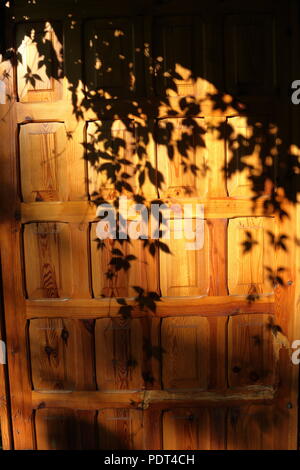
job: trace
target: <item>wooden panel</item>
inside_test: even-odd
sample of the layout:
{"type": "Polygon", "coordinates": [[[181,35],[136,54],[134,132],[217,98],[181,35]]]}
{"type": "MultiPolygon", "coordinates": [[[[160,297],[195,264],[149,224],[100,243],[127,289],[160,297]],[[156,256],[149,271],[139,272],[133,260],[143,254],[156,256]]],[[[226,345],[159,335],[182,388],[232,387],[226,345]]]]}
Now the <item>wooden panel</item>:
{"type": "Polygon", "coordinates": [[[273,293],[276,274],[274,270],[275,268],[275,250],[273,242],[275,224],[273,218],[265,217],[238,218],[230,220],[228,226],[228,285],[230,294],[241,294],[253,296],[261,294],[268,294],[273,293]]]}
{"type": "Polygon", "coordinates": [[[17,41],[18,49],[17,53],[18,63],[17,75],[18,83],[18,94],[20,102],[50,102],[62,98],[62,84],[60,83],[63,73],[62,43],[61,28],[57,23],[41,22],[33,23],[19,24],[17,28],[17,41]]]}
{"type": "Polygon", "coordinates": [[[122,245],[114,240],[110,239],[103,240],[104,244],[99,246],[100,240],[96,238],[96,223],[91,224],[91,253],[92,275],[92,281],[94,297],[98,298],[103,297],[132,297],[138,294],[131,286],[138,286],[148,291],[158,291],[158,278],[157,274],[158,268],[157,255],[153,256],[150,254],[148,249],[143,248],[143,240],[136,240],[126,241],[122,245]],[[109,264],[112,258],[119,258],[121,265],[125,267],[126,262],[129,263],[129,270],[120,269],[111,280],[106,274],[109,268],[113,267],[109,264]],[[120,254],[112,254],[113,249],[120,250],[120,254]],[[126,257],[133,255],[136,259],[129,259],[126,261],[126,257]]]}
{"type": "Polygon", "coordinates": [[[275,385],[275,362],[274,339],[272,331],[273,325],[273,316],[259,315],[240,315],[237,317],[230,317],[228,329],[228,350],[229,364],[228,362],[229,385],[233,387],[238,386],[251,385],[275,385]]]}
{"type": "Polygon", "coordinates": [[[202,408],[188,409],[175,409],[164,413],[163,418],[163,450],[221,450],[225,448],[225,414],[223,409],[214,409],[202,408]]]}
{"type": "Polygon", "coordinates": [[[24,226],[24,245],[25,267],[26,290],[29,299],[56,298],[67,298],[72,296],[72,259],[71,254],[70,231],[68,225],[63,223],[32,223],[24,226]]]}
{"type": "Polygon", "coordinates": [[[229,410],[228,419],[228,435],[227,442],[228,450],[275,450],[280,448],[280,441],[275,442],[274,437],[276,429],[280,432],[280,427],[282,426],[283,416],[279,414],[275,407],[270,406],[249,405],[239,408],[233,408],[229,410]]]}
{"type": "Polygon", "coordinates": [[[89,321],[52,319],[44,320],[37,319],[31,321],[29,330],[31,359],[32,379],[34,389],[41,390],[91,390],[95,389],[94,365],[94,354],[93,321],[89,321]]]}
{"type": "MultiPolygon", "coordinates": [[[[197,222],[199,231],[197,233],[199,245],[195,249],[191,249],[192,240],[188,238],[188,225],[186,230],[181,231],[180,225],[179,229],[176,222],[171,220],[169,223],[170,231],[170,240],[162,240],[168,245],[171,255],[160,249],[160,279],[162,296],[199,296],[208,294],[209,286],[209,239],[207,225],[206,221],[198,219],[197,222]]],[[[196,220],[184,219],[195,231],[196,227],[196,220]]]]}
{"type": "MultiPolygon", "coordinates": [[[[157,18],[154,25],[154,35],[155,71],[156,91],[158,95],[181,96],[194,95],[202,89],[198,91],[195,76],[203,77],[205,65],[204,62],[204,33],[204,26],[199,17],[192,17],[182,16],[180,17],[171,17],[157,18]],[[198,47],[196,51],[193,42],[197,40],[198,47]]],[[[202,83],[202,87],[206,86],[202,83]]]]}
{"type": "Polygon", "coordinates": [[[275,48],[275,22],[271,15],[261,14],[247,14],[241,15],[231,15],[226,18],[225,25],[225,55],[226,79],[228,91],[242,95],[268,95],[274,93],[276,89],[275,48]]]}
{"type": "Polygon", "coordinates": [[[98,425],[99,447],[100,449],[109,450],[113,450],[117,449],[124,450],[130,449],[135,450],[139,450],[143,449],[143,412],[140,410],[116,409],[105,409],[99,411],[98,418],[98,425]]]}
{"type": "Polygon", "coordinates": [[[91,411],[86,411],[59,409],[41,409],[36,411],[35,422],[37,445],[37,450],[91,450],[96,449],[96,419],[95,412],[91,411]]]}
{"type": "Polygon", "coordinates": [[[139,22],[126,19],[111,18],[111,19],[94,20],[86,22],[85,29],[85,46],[86,50],[85,65],[85,70],[87,86],[91,98],[97,97],[116,98],[130,96],[138,90],[141,85],[140,80],[140,57],[137,49],[142,46],[139,39],[140,31],[139,22]]]}
{"type": "Polygon", "coordinates": [[[25,124],[20,126],[20,162],[22,195],[25,202],[42,201],[63,201],[81,199],[85,198],[85,179],[84,166],[80,148],[81,144],[68,137],[67,129],[64,123],[52,122],[45,122],[43,123],[33,123],[25,124]]]}
{"type": "Polygon", "coordinates": [[[207,175],[208,167],[208,158],[205,143],[205,133],[204,120],[201,118],[172,118],[168,119],[163,119],[158,121],[157,137],[157,162],[158,170],[164,177],[164,182],[162,188],[159,192],[160,196],[169,197],[205,197],[208,190],[208,179],[207,175]]]}
{"type": "Polygon", "coordinates": [[[117,319],[104,319],[96,321],[96,330],[95,334],[97,382],[99,390],[138,390],[148,388],[154,389],[160,386],[160,354],[159,333],[160,323],[159,319],[150,319],[144,318],[131,320],[117,319]]]}
{"type": "Polygon", "coordinates": [[[163,386],[167,389],[189,389],[194,388],[199,389],[218,388],[222,389],[225,385],[225,364],[224,360],[225,354],[225,319],[209,320],[206,318],[193,316],[195,317],[187,317],[167,318],[162,320],[162,339],[163,361],[163,386]]]}
{"type": "Polygon", "coordinates": [[[227,153],[226,157],[227,163],[227,183],[228,195],[234,197],[254,197],[258,194],[265,195],[270,194],[275,182],[275,172],[277,152],[276,139],[276,126],[263,123],[263,120],[247,117],[235,116],[227,119],[227,153]]]}
{"type": "Polygon", "coordinates": [[[119,120],[100,122],[102,121],[89,122],[87,128],[87,153],[86,157],[88,161],[89,195],[93,197],[100,194],[105,199],[114,199],[121,192],[128,196],[138,191],[138,182],[135,174],[138,161],[136,153],[135,124],[131,121],[125,123],[119,120]],[[118,161],[122,160],[128,162],[123,164],[118,161]]]}

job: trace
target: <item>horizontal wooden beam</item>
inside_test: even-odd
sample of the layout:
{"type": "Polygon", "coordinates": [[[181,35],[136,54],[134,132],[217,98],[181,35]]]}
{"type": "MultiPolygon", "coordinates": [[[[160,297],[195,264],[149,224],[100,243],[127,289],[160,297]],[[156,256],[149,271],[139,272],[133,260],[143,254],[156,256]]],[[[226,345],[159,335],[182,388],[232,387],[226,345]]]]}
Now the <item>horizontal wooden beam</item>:
{"type": "MultiPolygon", "coordinates": [[[[21,203],[21,214],[16,216],[20,218],[22,223],[26,223],[36,221],[57,221],[75,223],[88,223],[96,220],[96,205],[89,201],[77,201],[73,202],[43,202],[21,203]]],[[[233,199],[235,198],[212,199],[206,200],[189,198],[187,199],[180,199],[176,200],[176,204],[184,206],[185,203],[192,204],[194,213],[192,216],[196,215],[196,204],[203,204],[204,208],[204,218],[228,218],[241,217],[262,216],[266,215],[263,204],[265,199],[258,200],[254,205],[252,201],[248,199],[233,199]]],[[[173,200],[167,199],[164,202],[171,205],[173,200]]]]}
{"type": "Polygon", "coordinates": [[[168,406],[225,406],[236,404],[259,403],[271,403],[275,396],[275,391],[272,387],[256,386],[249,386],[242,389],[232,390],[224,390],[224,392],[192,391],[149,390],[147,391],[129,392],[111,391],[107,392],[93,391],[86,392],[74,391],[62,391],[58,392],[38,391],[32,391],[32,403],[34,409],[49,408],[62,408],[86,410],[98,410],[102,408],[132,408],[147,409],[151,407],[160,408],[164,408],[168,406]]]}
{"type": "MultiPolygon", "coordinates": [[[[274,314],[274,296],[263,296],[254,301],[248,301],[246,296],[206,296],[199,298],[164,298],[160,301],[156,303],[157,309],[155,313],[150,311],[142,311],[134,308],[132,312],[132,317],[158,316],[159,317],[192,315],[213,316],[222,316],[244,314],[257,313],[274,314]]],[[[119,312],[120,306],[115,299],[77,299],[73,300],[26,300],[26,315],[28,319],[53,317],[87,319],[102,317],[119,316],[119,312]]],[[[127,303],[134,306],[134,300],[128,300],[127,303]]]]}

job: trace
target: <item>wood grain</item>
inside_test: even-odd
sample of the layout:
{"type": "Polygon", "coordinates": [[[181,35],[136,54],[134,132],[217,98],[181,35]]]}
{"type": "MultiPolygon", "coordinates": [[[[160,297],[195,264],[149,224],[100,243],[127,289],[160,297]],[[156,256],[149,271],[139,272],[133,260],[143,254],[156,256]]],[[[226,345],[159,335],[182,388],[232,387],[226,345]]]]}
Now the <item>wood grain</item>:
{"type": "Polygon", "coordinates": [[[272,327],[274,319],[271,315],[242,315],[238,317],[230,317],[228,329],[228,349],[229,361],[228,365],[229,383],[229,387],[234,387],[253,384],[276,385],[278,378],[276,381],[276,357],[272,327]]]}
{"type": "Polygon", "coordinates": [[[179,409],[181,408],[164,413],[163,418],[163,427],[164,431],[163,440],[163,450],[221,450],[225,449],[225,413],[223,409],[209,409],[205,408],[187,409],[179,409]]]}
{"type": "Polygon", "coordinates": [[[159,388],[160,384],[160,324],[159,319],[145,319],[104,319],[96,321],[95,341],[96,343],[96,360],[97,384],[99,390],[141,390],[147,388],[159,388]]]}
{"type": "Polygon", "coordinates": [[[275,248],[272,240],[275,233],[275,226],[274,219],[269,217],[261,218],[236,218],[229,221],[228,230],[228,286],[230,294],[242,294],[252,296],[256,296],[262,294],[270,294],[274,292],[274,287],[276,274],[275,267],[275,248]]]}
{"type": "Polygon", "coordinates": [[[37,440],[37,450],[93,450],[97,448],[97,444],[95,439],[96,431],[96,413],[93,411],[86,411],[62,409],[42,409],[36,411],[35,420],[35,425],[37,440]]]}
{"type": "MultiPolygon", "coordinates": [[[[263,313],[270,314],[274,313],[275,307],[273,296],[261,296],[253,301],[249,301],[246,296],[206,296],[207,297],[184,298],[162,298],[157,304],[157,309],[155,314],[150,311],[141,311],[139,308],[134,308],[132,312],[133,317],[155,316],[162,317],[174,316],[173,317],[193,315],[202,316],[216,316],[238,315],[244,313],[259,314],[263,313]]],[[[75,318],[120,317],[120,305],[116,299],[85,299],[63,300],[54,299],[50,301],[26,300],[26,310],[27,318],[49,317],[58,315],[65,318],[75,318]]],[[[127,304],[136,307],[136,302],[128,298],[127,304]]]]}
{"type": "Polygon", "coordinates": [[[170,233],[170,238],[162,241],[169,247],[169,253],[164,250],[160,250],[160,278],[161,292],[163,297],[179,297],[183,296],[188,297],[207,295],[209,290],[209,242],[208,231],[206,221],[199,219],[194,220],[190,219],[186,219],[187,227],[177,226],[177,222],[173,221],[169,221],[170,233]]]}
{"type": "Polygon", "coordinates": [[[206,390],[210,388],[225,389],[225,337],[224,335],[226,319],[210,320],[206,318],[194,316],[196,317],[187,317],[167,318],[162,320],[162,340],[163,362],[162,366],[163,374],[163,387],[170,390],[177,389],[199,389],[206,390]]]}
{"type": "Polygon", "coordinates": [[[19,24],[17,29],[18,57],[19,58],[17,70],[18,90],[19,99],[23,102],[48,102],[55,101],[62,98],[62,84],[59,80],[62,76],[63,61],[62,52],[62,45],[61,41],[57,35],[57,26],[48,22],[40,22],[19,24]],[[51,64],[49,71],[49,63],[51,64]]]}
{"type": "Polygon", "coordinates": [[[34,389],[39,390],[94,390],[96,387],[95,380],[93,354],[94,354],[94,339],[93,322],[76,320],[47,319],[49,320],[32,320],[30,323],[29,335],[31,359],[32,379],[34,389]]]}
{"type": "Polygon", "coordinates": [[[98,418],[98,424],[99,446],[100,449],[113,450],[117,448],[122,450],[127,449],[135,450],[139,449],[143,449],[143,418],[142,411],[138,410],[133,410],[123,409],[104,409],[99,411],[98,418]]]}
{"type": "Polygon", "coordinates": [[[32,299],[53,298],[68,298],[72,297],[73,290],[72,273],[72,262],[71,243],[69,226],[64,223],[46,223],[34,223],[25,225],[24,230],[25,281],[28,298],[32,299]]]}

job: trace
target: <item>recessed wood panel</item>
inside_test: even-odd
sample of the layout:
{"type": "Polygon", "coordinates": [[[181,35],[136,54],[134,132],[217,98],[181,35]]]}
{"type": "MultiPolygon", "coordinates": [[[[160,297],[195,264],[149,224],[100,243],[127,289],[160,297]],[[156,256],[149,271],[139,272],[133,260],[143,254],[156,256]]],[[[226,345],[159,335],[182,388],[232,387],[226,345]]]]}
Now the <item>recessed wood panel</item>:
{"type": "Polygon", "coordinates": [[[206,222],[203,220],[185,219],[186,229],[182,229],[176,220],[169,220],[170,234],[170,239],[161,239],[169,247],[170,253],[162,249],[160,251],[160,284],[162,296],[168,297],[187,296],[200,296],[208,294],[209,286],[209,236],[206,222]],[[195,234],[194,239],[188,238],[190,228],[195,234]]]}
{"type": "Polygon", "coordinates": [[[136,166],[138,162],[136,151],[136,144],[135,127],[132,121],[125,122],[118,120],[114,121],[99,121],[89,122],[87,128],[87,152],[86,157],[88,165],[89,193],[91,197],[100,195],[106,199],[112,199],[121,193],[129,196],[137,192],[136,166]]]}
{"type": "Polygon", "coordinates": [[[160,381],[160,367],[161,355],[160,344],[159,319],[121,319],[116,318],[114,319],[102,319],[96,321],[95,343],[96,345],[96,360],[97,382],[99,390],[139,390],[147,388],[154,389],[159,387],[160,381]]]}
{"type": "Polygon", "coordinates": [[[216,389],[221,390],[226,388],[225,369],[226,346],[225,341],[226,317],[219,318],[193,317],[188,316],[184,317],[168,318],[162,320],[162,331],[161,335],[162,339],[163,377],[163,387],[169,389],[216,389]]]}
{"type": "Polygon", "coordinates": [[[223,409],[203,408],[190,409],[191,408],[176,409],[163,413],[163,450],[221,450],[225,448],[225,413],[223,409]]]}
{"type": "Polygon", "coordinates": [[[63,74],[63,57],[61,27],[58,23],[52,23],[48,22],[30,23],[19,24],[17,28],[17,55],[18,65],[17,69],[18,87],[18,94],[20,102],[48,102],[55,101],[62,98],[62,85],[61,81],[63,74]]]}
{"type": "Polygon", "coordinates": [[[277,153],[276,136],[276,127],[259,119],[248,117],[235,116],[227,119],[227,138],[226,153],[227,185],[228,195],[232,197],[253,197],[258,195],[266,195],[270,194],[275,185],[275,174],[277,153]]]}
{"type": "Polygon", "coordinates": [[[142,410],[116,409],[104,409],[99,411],[98,416],[98,425],[99,447],[100,449],[109,450],[113,450],[117,449],[124,450],[139,450],[143,449],[143,414],[142,410]]]}
{"type": "Polygon", "coordinates": [[[243,218],[230,219],[228,226],[228,285],[230,294],[236,294],[254,296],[261,294],[269,294],[273,292],[277,274],[275,271],[275,249],[274,245],[275,227],[274,219],[269,217],[247,217],[243,218]]]}
{"type": "Polygon", "coordinates": [[[112,18],[108,19],[94,20],[86,22],[85,29],[85,71],[88,96],[91,98],[99,97],[112,98],[129,97],[136,93],[141,88],[141,69],[143,45],[140,39],[140,27],[139,22],[131,19],[123,18],[112,18]]]}
{"type": "Polygon", "coordinates": [[[228,329],[228,349],[229,361],[228,366],[229,382],[229,386],[234,387],[249,385],[275,385],[275,357],[273,329],[274,329],[274,321],[271,316],[258,314],[256,315],[239,315],[235,317],[230,317],[228,329]]]}
{"type": "Polygon", "coordinates": [[[97,448],[96,435],[96,413],[92,411],[71,410],[63,409],[41,409],[36,411],[35,420],[36,438],[37,450],[93,450],[97,448]]]}
{"type": "Polygon", "coordinates": [[[157,160],[158,170],[164,177],[164,181],[159,192],[161,196],[170,197],[188,197],[193,196],[204,197],[208,190],[208,158],[205,140],[206,129],[205,128],[204,119],[198,118],[171,118],[158,121],[157,136],[157,160]]]}
{"type": "Polygon", "coordinates": [[[43,299],[70,298],[72,295],[72,262],[70,236],[70,231],[68,225],[64,223],[46,223],[33,223],[24,225],[24,247],[26,292],[29,299],[43,299]]]}
{"type": "Polygon", "coordinates": [[[154,25],[155,80],[156,86],[156,91],[158,95],[180,96],[193,95],[199,91],[197,88],[196,77],[203,77],[205,69],[204,61],[205,41],[205,31],[203,23],[199,17],[192,17],[182,16],[180,17],[164,17],[156,19],[154,25]],[[196,40],[199,47],[195,49],[194,44],[196,40]]]}
{"type": "Polygon", "coordinates": [[[228,415],[228,419],[227,423],[228,431],[227,446],[228,450],[277,450],[281,448],[280,443],[276,438],[276,434],[280,433],[280,428],[282,424],[283,415],[273,406],[260,406],[252,404],[230,409],[228,415]]]}
{"type": "Polygon", "coordinates": [[[22,194],[24,202],[42,202],[76,200],[85,198],[85,180],[84,165],[79,144],[68,137],[68,133],[64,123],[54,122],[45,122],[41,123],[33,123],[25,124],[20,126],[20,158],[21,184],[22,194]]]}
{"type": "Polygon", "coordinates": [[[275,36],[275,22],[272,15],[262,14],[247,14],[241,15],[230,15],[226,18],[225,25],[225,34],[224,38],[225,52],[226,81],[229,92],[247,96],[262,95],[269,95],[276,92],[276,68],[275,57],[276,53],[275,36]]]}
{"type": "Polygon", "coordinates": [[[96,386],[93,367],[94,367],[94,322],[87,320],[83,321],[79,320],[63,319],[49,319],[43,320],[38,319],[30,321],[29,338],[31,359],[32,379],[34,390],[94,390],[96,386]]]}
{"type": "Polygon", "coordinates": [[[146,291],[158,291],[158,263],[157,254],[151,255],[148,248],[144,248],[144,240],[128,240],[121,244],[112,239],[108,239],[100,241],[97,237],[96,232],[96,227],[97,223],[91,223],[91,256],[93,293],[96,298],[105,297],[135,297],[138,293],[132,286],[137,286],[142,288],[146,291]],[[115,266],[120,266],[119,270],[115,271],[115,266]],[[111,269],[112,275],[108,274],[111,269]],[[111,262],[117,264],[110,264],[111,262]]]}

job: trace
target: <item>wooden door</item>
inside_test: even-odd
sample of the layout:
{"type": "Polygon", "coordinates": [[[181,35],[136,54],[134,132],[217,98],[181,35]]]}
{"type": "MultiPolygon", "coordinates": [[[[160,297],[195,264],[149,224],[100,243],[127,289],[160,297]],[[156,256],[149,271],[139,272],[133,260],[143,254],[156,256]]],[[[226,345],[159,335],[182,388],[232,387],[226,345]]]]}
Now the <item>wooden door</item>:
{"type": "Polygon", "coordinates": [[[53,0],[47,7],[21,0],[7,8],[7,52],[1,64],[1,253],[13,440],[15,449],[293,449],[297,448],[298,367],[291,361],[293,341],[299,339],[299,234],[297,117],[286,92],[296,75],[298,5],[294,2],[219,2],[167,1],[109,2],[53,0]],[[103,200],[113,203],[121,194],[134,203],[161,201],[179,205],[192,204],[189,220],[196,223],[195,204],[203,204],[203,244],[196,250],[186,250],[187,239],[175,237],[176,218],[170,222],[171,240],[96,241],[96,208],[103,200]]]}

